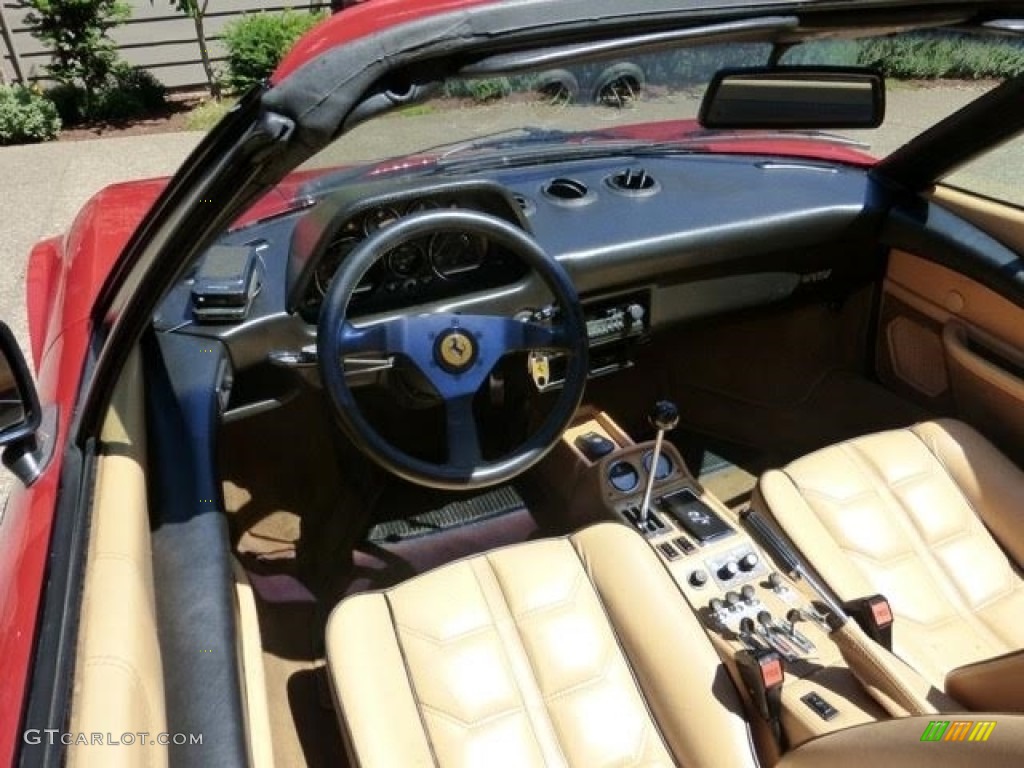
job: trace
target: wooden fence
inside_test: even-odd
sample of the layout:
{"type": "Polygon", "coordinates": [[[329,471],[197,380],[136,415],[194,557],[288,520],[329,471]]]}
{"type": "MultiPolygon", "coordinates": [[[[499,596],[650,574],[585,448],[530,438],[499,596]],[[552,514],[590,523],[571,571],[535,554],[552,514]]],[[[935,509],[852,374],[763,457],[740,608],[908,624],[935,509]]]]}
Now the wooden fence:
{"type": "MultiPolygon", "coordinates": [[[[201,88],[206,82],[193,20],[176,11],[169,0],[128,0],[133,15],[126,23],[112,30],[110,34],[117,44],[121,57],[130,64],[150,70],[166,87],[174,89],[201,88]]],[[[31,35],[25,23],[26,9],[16,0],[0,0],[0,82],[29,82],[46,79],[45,66],[50,59],[45,47],[31,35]]],[[[329,9],[331,3],[296,0],[290,4],[283,0],[210,0],[205,20],[205,30],[215,68],[224,60],[225,54],[221,39],[225,24],[246,13],[265,11],[329,9]]]]}

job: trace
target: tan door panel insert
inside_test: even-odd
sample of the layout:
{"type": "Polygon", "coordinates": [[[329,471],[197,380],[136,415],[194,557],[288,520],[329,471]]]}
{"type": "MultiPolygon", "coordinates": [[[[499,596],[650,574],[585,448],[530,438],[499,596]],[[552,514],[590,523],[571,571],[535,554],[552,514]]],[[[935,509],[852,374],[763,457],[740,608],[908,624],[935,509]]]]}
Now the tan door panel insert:
{"type": "Polygon", "coordinates": [[[885,283],[878,357],[880,378],[912,394],[940,411],[948,411],[976,426],[1017,459],[1024,457],[1024,309],[981,284],[949,268],[902,251],[892,251],[885,283]]]}

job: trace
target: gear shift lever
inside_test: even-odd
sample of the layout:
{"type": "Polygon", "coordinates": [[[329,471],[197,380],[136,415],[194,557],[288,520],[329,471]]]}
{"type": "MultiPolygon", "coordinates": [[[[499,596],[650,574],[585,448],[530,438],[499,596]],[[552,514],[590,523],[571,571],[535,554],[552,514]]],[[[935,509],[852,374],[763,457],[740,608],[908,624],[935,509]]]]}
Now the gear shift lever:
{"type": "Polygon", "coordinates": [[[655,405],[648,417],[649,422],[657,431],[648,474],[648,479],[639,517],[640,527],[642,531],[648,522],[649,506],[662,450],[664,433],[677,427],[679,419],[678,409],[675,404],[667,400],[659,400],[655,405]]]}

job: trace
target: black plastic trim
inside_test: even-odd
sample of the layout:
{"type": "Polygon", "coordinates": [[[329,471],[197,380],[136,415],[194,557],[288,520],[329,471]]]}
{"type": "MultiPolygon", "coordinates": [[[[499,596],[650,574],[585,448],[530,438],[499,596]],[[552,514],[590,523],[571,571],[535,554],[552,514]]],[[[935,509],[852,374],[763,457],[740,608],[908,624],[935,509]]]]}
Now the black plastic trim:
{"type": "Polygon", "coordinates": [[[872,175],[914,192],[922,192],[942,177],[1024,129],[1024,75],[1019,75],[976,99],[919,135],[878,163],[872,170],[872,175]]]}
{"type": "Polygon", "coordinates": [[[217,383],[227,353],[220,341],[179,334],[151,334],[142,341],[146,376],[150,512],[153,517],[152,546],[158,629],[164,673],[168,733],[202,734],[202,744],[169,745],[169,761],[176,767],[247,766],[248,753],[239,665],[234,588],[227,523],[223,514],[216,467],[216,431],[219,404],[217,383]]]}
{"type": "Polygon", "coordinates": [[[9,326],[5,322],[0,322],[0,353],[11,368],[25,414],[21,423],[0,433],[0,446],[9,445],[32,435],[39,427],[42,415],[37,393],[23,353],[9,326]]]}
{"type": "MultiPolygon", "coordinates": [[[[89,537],[89,525],[95,466],[95,440],[89,440],[82,451],[70,443],[64,453],[46,571],[45,588],[42,596],[24,718],[19,734],[31,729],[50,729],[65,730],[70,703],[84,574],[84,565],[89,537]]],[[[22,744],[17,764],[39,768],[55,767],[64,765],[65,749],[60,740],[41,739],[39,744],[22,744]]]]}

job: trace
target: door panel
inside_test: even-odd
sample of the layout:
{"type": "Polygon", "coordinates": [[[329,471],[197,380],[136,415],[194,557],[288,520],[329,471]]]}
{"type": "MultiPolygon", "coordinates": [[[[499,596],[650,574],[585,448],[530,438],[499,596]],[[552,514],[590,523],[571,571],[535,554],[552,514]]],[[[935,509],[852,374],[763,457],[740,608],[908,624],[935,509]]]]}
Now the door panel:
{"type": "Polygon", "coordinates": [[[1024,309],[977,282],[953,270],[904,251],[892,251],[884,286],[876,362],[881,381],[939,414],[954,415],[977,427],[1019,461],[1024,459],[1024,309]]]}

